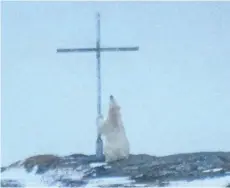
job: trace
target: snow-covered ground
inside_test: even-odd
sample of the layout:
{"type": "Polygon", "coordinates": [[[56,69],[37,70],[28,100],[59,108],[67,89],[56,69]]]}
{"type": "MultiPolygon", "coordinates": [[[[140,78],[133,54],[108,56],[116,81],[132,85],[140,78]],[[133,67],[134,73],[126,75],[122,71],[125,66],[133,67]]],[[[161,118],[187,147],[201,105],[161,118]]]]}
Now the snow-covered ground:
{"type": "Polygon", "coordinates": [[[47,186],[45,183],[44,184],[40,175],[36,175],[35,172],[36,172],[36,168],[34,168],[34,169],[31,173],[27,173],[24,168],[18,167],[14,167],[16,168],[12,168],[2,173],[1,174],[1,181],[4,180],[16,180],[26,187],[34,187],[34,186],[38,187],[42,187],[47,186]]]}
{"type": "Polygon", "coordinates": [[[201,188],[206,187],[226,187],[230,182],[230,175],[228,176],[215,178],[211,178],[200,180],[196,180],[187,182],[183,181],[172,182],[169,184],[171,184],[170,188],[171,186],[176,187],[203,187],[201,188]]]}
{"type": "MultiPolygon", "coordinates": [[[[24,168],[20,167],[17,167],[9,169],[8,170],[2,173],[1,174],[1,180],[16,180],[26,187],[57,187],[61,186],[61,184],[54,181],[54,175],[57,179],[57,176],[63,177],[64,176],[69,178],[73,180],[81,180],[83,173],[70,170],[70,169],[50,171],[42,175],[36,174],[35,173],[37,169],[35,167],[32,172],[28,173],[26,172],[24,168]]],[[[196,180],[187,182],[185,181],[178,181],[170,182],[170,185],[167,187],[222,187],[226,187],[226,185],[230,183],[230,173],[229,175],[222,177],[205,179],[203,180],[196,180]]],[[[132,179],[131,181],[128,177],[115,177],[113,178],[100,178],[91,180],[90,179],[87,185],[82,186],[88,188],[94,187],[116,184],[129,185],[135,183],[132,179]]],[[[146,185],[144,184],[135,184],[135,186],[139,186],[141,187],[146,185]]],[[[93,164],[90,166],[100,166],[100,164],[93,164]]]]}

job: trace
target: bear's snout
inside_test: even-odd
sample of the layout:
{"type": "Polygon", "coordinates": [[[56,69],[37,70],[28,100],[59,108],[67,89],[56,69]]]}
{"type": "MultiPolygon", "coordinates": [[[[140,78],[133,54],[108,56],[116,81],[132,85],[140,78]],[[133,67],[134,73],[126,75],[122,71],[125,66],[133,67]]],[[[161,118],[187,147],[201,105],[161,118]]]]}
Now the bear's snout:
{"type": "Polygon", "coordinates": [[[113,95],[110,95],[110,100],[113,100],[114,99],[113,95]]]}

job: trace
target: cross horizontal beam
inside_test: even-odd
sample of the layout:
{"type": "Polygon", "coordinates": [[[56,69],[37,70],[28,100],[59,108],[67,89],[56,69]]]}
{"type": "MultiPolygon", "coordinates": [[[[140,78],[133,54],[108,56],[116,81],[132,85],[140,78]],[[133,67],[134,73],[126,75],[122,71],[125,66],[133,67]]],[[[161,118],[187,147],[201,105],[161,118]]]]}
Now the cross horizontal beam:
{"type": "Polygon", "coordinates": [[[96,52],[98,51],[103,52],[107,52],[105,51],[109,52],[124,51],[138,51],[139,49],[139,47],[110,47],[106,48],[61,48],[57,49],[57,53],[61,53],[64,52],[62,53],[71,52],[96,52]]]}

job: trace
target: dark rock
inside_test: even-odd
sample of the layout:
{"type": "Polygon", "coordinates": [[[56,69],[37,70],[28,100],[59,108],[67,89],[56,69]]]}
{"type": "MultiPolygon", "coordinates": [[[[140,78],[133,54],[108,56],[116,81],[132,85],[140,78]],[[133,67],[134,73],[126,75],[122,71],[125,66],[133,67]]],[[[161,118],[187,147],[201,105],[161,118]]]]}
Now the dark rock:
{"type": "Polygon", "coordinates": [[[23,187],[23,185],[21,184],[19,184],[21,183],[15,180],[1,180],[1,187],[23,187]]]}
{"type": "Polygon", "coordinates": [[[62,186],[67,187],[79,187],[87,184],[88,183],[82,180],[73,180],[68,178],[64,178],[60,180],[57,181],[60,182],[61,182],[62,186]]]}
{"type": "Polygon", "coordinates": [[[38,169],[36,173],[41,174],[53,168],[57,167],[60,160],[60,158],[56,156],[52,155],[38,155],[26,159],[22,164],[26,170],[27,172],[31,172],[34,168],[36,165],[38,169]]]}

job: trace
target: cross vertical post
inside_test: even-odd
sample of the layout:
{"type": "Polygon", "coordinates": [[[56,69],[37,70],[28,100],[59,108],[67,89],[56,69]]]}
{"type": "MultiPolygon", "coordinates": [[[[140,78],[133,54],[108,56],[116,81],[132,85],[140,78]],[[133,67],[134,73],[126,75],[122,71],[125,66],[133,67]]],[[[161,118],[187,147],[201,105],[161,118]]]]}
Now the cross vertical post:
{"type": "MultiPolygon", "coordinates": [[[[96,49],[97,67],[97,118],[98,118],[102,115],[101,112],[101,68],[100,51],[100,15],[101,14],[97,13],[97,34],[96,49]]],[[[98,159],[102,159],[103,157],[103,142],[101,138],[101,135],[98,131],[97,135],[96,146],[96,156],[98,159]]],[[[97,127],[99,126],[97,123],[97,127]]],[[[98,121],[97,122],[98,124],[98,121]]]]}
{"type": "Polygon", "coordinates": [[[96,44],[97,52],[96,50],[97,62],[97,79],[98,77],[97,81],[98,91],[97,96],[98,94],[97,103],[98,103],[97,106],[97,112],[98,116],[101,115],[101,69],[100,52],[100,16],[101,15],[97,14],[97,40],[96,44]]]}
{"type": "MultiPolygon", "coordinates": [[[[97,84],[97,118],[101,116],[102,115],[101,108],[101,98],[102,100],[101,89],[101,52],[112,52],[125,51],[123,52],[131,51],[135,51],[139,50],[139,47],[101,47],[100,25],[100,15],[101,14],[97,13],[97,24],[96,28],[97,30],[97,34],[96,47],[86,48],[59,48],[57,49],[57,53],[63,53],[82,52],[96,52],[97,66],[96,65],[97,84]]],[[[103,142],[101,138],[101,135],[98,131],[97,135],[96,146],[96,155],[97,159],[102,160],[103,160],[103,142]]]]}

